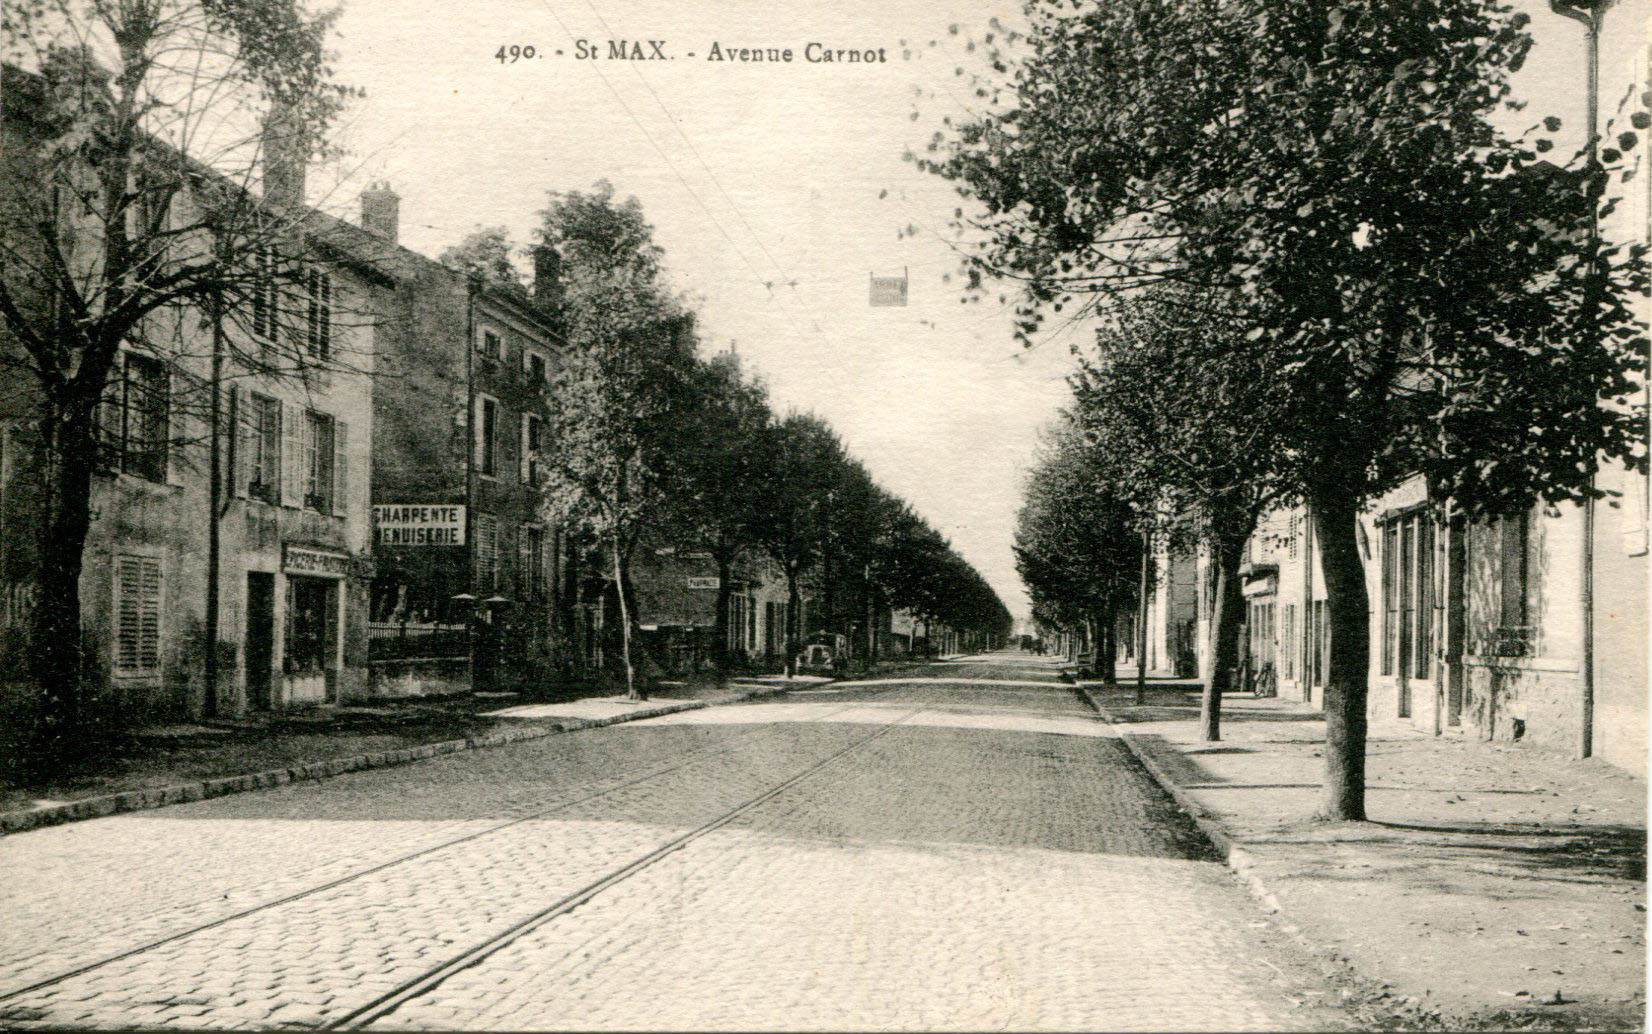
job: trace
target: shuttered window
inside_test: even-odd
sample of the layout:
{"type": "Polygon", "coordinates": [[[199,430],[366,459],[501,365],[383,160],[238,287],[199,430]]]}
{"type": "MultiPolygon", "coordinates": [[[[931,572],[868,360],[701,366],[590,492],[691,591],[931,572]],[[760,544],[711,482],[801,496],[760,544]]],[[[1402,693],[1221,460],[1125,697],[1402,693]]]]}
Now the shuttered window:
{"type": "Polygon", "coordinates": [[[268,503],[279,503],[280,470],[279,466],[281,407],[277,400],[257,394],[249,394],[244,408],[241,468],[245,477],[245,494],[268,503]]]}
{"type": "Polygon", "coordinates": [[[498,402],[490,397],[478,395],[475,425],[475,461],[479,473],[485,476],[497,475],[499,409],[498,402]]]}
{"type": "Polygon", "coordinates": [[[315,358],[325,360],[330,356],[331,336],[331,278],[329,274],[320,270],[311,269],[306,278],[307,307],[306,318],[306,344],[309,354],[315,358]]]}
{"type": "Polygon", "coordinates": [[[498,558],[498,528],[497,519],[493,515],[479,514],[476,519],[476,556],[478,584],[482,589],[493,590],[497,588],[498,558]]]}
{"type": "Polygon", "coordinates": [[[169,376],[165,365],[157,359],[134,353],[123,353],[118,357],[99,408],[98,427],[101,444],[101,460],[108,469],[160,482],[166,479],[170,424],[169,376]]]}
{"type": "Polygon", "coordinates": [[[279,296],[276,284],[276,271],[273,250],[266,245],[255,248],[252,255],[253,269],[250,288],[251,299],[251,321],[253,334],[265,341],[274,341],[277,336],[277,300],[279,296]]]}
{"type": "Polygon", "coordinates": [[[329,415],[307,410],[303,436],[305,492],[303,507],[323,513],[333,513],[335,452],[334,423],[329,415]]]}
{"type": "Polygon", "coordinates": [[[121,674],[144,674],[158,672],[160,665],[160,617],[162,605],[162,574],[159,560],[134,556],[116,556],[115,561],[114,611],[115,615],[115,669],[121,674]]]}

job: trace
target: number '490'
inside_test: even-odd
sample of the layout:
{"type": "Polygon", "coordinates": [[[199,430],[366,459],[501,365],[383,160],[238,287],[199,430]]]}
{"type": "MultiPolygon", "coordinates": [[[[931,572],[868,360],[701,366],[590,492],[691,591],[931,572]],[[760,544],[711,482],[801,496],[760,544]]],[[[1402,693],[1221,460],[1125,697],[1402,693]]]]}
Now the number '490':
{"type": "Polygon", "coordinates": [[[514,45],[501,46],[494,56],[501,63],[513,63],[525,59],[533,59],[537,55],[536,48],[532,45],[514,45]]]}

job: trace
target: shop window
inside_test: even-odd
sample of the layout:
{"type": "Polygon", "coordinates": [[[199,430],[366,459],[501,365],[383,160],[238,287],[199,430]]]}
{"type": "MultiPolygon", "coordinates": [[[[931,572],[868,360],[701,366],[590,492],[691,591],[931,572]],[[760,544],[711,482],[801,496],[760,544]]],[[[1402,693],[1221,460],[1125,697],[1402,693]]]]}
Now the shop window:
{"type": "Polygon", "coordinates": [[[323,672],[330,667],[332,653],[336,583],[325,579],[292,576],[288,578],[288,597],[285,652],[286,673],[298,675],[311,675],[323,672]]]}
{"type": "Polygon", "coordinates": [[[117,674],[133,675],[156,673],[160,666],[162,591],[162,573],[159,560],[147,557],[117,556],[114,563],[115,667],[117,674]]]}
{"type": "Polygon", "coordinates": [[[160,360],[133,353],[122,353],[118,359],[102,404],[99,423],[103,462],[107,469],[161,483],[166,477],[169,440],[169,379],[166,367],[160,360]]]}

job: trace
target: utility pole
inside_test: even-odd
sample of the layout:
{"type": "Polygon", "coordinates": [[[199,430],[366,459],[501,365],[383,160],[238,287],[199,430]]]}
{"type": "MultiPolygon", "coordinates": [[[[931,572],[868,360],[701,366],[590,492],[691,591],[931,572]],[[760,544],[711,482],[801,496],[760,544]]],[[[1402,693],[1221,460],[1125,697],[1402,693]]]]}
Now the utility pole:
{"type": "Polygon", "coordinates": [[[1149,566],[1151,562],[1151,533],[1144,532],[1142,538],[1142,553],[1138,591],[1137,652],[1136,705],[1146,704],[1146,666],[1149,572],[1149,566]]]}
{"type": "MultiPolygon", "coordinates": [[[[1549,0],[1552,11],[1580,23],[1585,27],[1586,61],[1586,142],[1587,202],[1590,206],[1588,233],[1590,272],[1586,299],[1589,333],[1598,338],[1598,308],[1601,291],[1599,201],[1603,181],[1598,156],[1599,43],[1604,17],[1613,0],[1549,0]]],[[[1583,521],[1580,590],[1581,628],[1581,711],[1579,755],[1588,758],[1593,752],[1595,630],[1594,599],[1595,473],[1591,473],[1589,491],[1582,504],[1583,521]]]]}
{"type": "MultiPolygon", "coordinates": [[[[214,292],[211,298],[212,339],[210,405],[208,561],[205,636],[207,648],[204,664],[204,715],[209,718],[217,717],[219,712],[219,671],[221,547],[220,523],[223,489],[221,443],[222,423],[221,389],[224,345],[222,290],[214,292]]],[[[233,442],[233,417],[230,434],[233,442]]]]}

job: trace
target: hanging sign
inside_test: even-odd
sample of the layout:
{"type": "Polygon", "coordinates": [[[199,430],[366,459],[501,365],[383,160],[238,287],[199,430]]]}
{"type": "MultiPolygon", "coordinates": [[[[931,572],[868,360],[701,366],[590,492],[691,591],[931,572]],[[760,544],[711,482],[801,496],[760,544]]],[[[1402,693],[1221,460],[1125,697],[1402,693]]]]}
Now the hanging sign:
{"type": "Polygon", "coordinates": [[[900,278],[870,275],[870,306],[875,307],[903,307],[907,306],[908,288],[908,279],[905,270],[900,278]]]}

